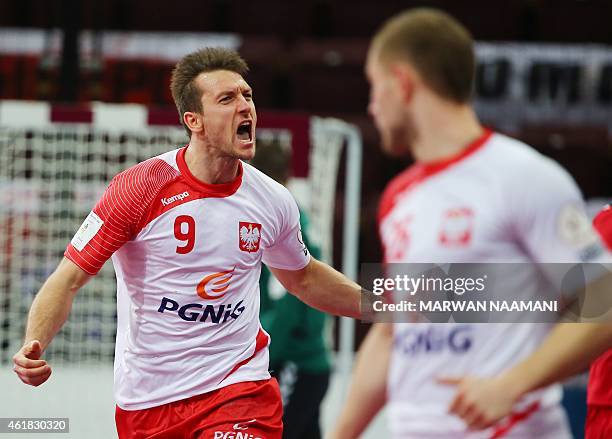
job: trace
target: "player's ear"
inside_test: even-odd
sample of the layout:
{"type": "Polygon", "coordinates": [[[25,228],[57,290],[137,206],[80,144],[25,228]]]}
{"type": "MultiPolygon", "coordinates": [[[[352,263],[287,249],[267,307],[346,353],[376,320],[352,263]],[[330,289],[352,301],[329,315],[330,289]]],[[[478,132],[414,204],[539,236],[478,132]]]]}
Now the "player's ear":
{"type": "Polygon", "coordinates": [[[201,132],[204,130],[203,121],[203,117],[197,113],[193,112],[185,112],[183,115],[183,120],[185,124],[190,130],[192,132],[201,132]]]}
{"type": "Polygon", "coordinates": [[[414,92],[417,76],[416,78],[416,73],[407,63],[397,63],[390,66],[391,72],[395,78],[399,87],[399,92],[403,101],[408,103],[412,98],[414,92]]]}

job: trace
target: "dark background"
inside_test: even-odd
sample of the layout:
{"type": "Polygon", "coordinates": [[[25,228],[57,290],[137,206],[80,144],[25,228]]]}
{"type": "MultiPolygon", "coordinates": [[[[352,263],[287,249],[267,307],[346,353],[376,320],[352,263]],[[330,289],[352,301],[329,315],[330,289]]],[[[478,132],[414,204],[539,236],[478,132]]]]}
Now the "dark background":
{"type": "MultiPolygon", "coordinates": [[[[0,55],[0,99],[29,99],[59,102],[87,102],[92,100],[139,103],[151,106],[173,106],[168,86],[172,64],[154,60],[90,60],[86,63],[79,59],[76,36],[80,30],[231,32],[244,37],[240,51],[252,67],[247,79],[254,88],[258,110],[298,111],[339,117],[360,126],[364,142],[360,260],[367,263],[382,260],[375,219],[378,199],[388,180],[411,161],[385,158],[380,152],[377,134],[366,113],[369,89],[362,70],[369,39],[386,18],[409,7],[432,6],[447,10],[465,24],[479,41],[502,41],[612,44],[612,0],[519,0],[501,1],[481,0],[397,1],[331,0],[285,1],[212,0],[193,2],[172,2],[165,0],[0,0],[0,27],[63,29],[65,36],[64,51],[55,62],[46,62],[45,56],[0,55]]],[[[570,125],[561,124],[523,125],[510,133],[557,160],[570,171],[587,197],[610,197],[612,190],[612,149],[607,126],[570,125]]],[[[341,227],[336,227],[338,242],[341,238],[341,227]]]]}

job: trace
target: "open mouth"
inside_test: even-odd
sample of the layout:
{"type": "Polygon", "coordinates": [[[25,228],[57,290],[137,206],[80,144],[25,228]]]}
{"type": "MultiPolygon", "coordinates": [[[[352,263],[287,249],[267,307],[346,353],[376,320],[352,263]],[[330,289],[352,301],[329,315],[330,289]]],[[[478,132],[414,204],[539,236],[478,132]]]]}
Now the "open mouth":
{"type": "Polygon", "coordinates": [[[240,141],[245,142],[251,142],[252,140],[252,122],[250,121],[244,121],[238,126],[237,131],[237,136],[240,141]]]}

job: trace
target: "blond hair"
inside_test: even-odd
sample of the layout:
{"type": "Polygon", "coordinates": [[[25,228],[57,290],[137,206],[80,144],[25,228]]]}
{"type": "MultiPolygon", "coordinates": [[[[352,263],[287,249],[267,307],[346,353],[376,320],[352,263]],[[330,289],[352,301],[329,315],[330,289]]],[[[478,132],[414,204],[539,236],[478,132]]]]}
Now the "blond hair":
{"type": "Polygon", "coordinates": [[[409,62],[418,72],[429,87],[441,97],[459,103],[464,103],[470,100],[472,94],[475,70],[475,60],[473,39],[468,30],[456,20],[445,12],[429,8],[416,8],[404,12],[389,19],[376,34],[372,43],[372,49],[378,56],[380,61],[386,64],[398,60],[409,62]]]}

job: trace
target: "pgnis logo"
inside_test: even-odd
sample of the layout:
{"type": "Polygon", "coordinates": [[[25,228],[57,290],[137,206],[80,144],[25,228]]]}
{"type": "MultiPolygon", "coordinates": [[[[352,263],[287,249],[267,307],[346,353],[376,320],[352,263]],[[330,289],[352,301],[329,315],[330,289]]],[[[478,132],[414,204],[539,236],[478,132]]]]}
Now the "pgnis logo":
{"type": "Polygon", "coordinates": [[[162,198],[161,201],[162,205],[165,206],[184,199],[190,196],[189,192],[185,191],[185,192],[180,193],[167,198],[162,198]]]}
{"type": "Polygon", "coordinates": [[[257,252],[259,248],[261,236],[261,224],[249,222],[245,222],[239,221],[239,247],[241,251],[250,252],[257,252]]]}
{"type": "Polygon", "coordinates": [[[467,325],[454,326],[451,328],[443,328],[444,325],[433,325],[425,330],[417,328],[408,328],[397,334],[394,338],[393,346],[395,350],[407,356],[426,354],[435,354],[446,351],[455,354],[463,354],[469,351],[473,344],[474,335],[473,332],[473,326],[467,325]]]}
{"type": "MultiPolygon", "coordinates": [[[[205,306],[198,303],[191,303],[182,305],[177,301],[164,296],[158,309],[159,313],[175,312],[181,320],[194,322],[196,321],[205,322],[209,321],[215,324],[225,323],[229,320],[235,320],[241,315],[245,308],[242,300],[233,306],[231,303],[226,304],[214,305],[210,304],[205,306]]],[[[199,297],[208,300],[212,300],[222,298],[228,291],[235,267],[230,270],[216,273],[207,276],[202,279],[196,287],[196,291],[199,297]]]]}
{"type": "Polygon", "coordinates": [[[230,270],[212,274],[205,277],[198,284],[196,289],[198,296],[204,299],[209,300],[219,299],[225,295],[231,283],[231,280],[235,267],[230,270]]]}
{"type": "Polygon", "coordinates": [[[222,324],[232,320],[236,320],[244,312],[245,308],[242,300],[235,304],[223,304],[215,306],[210,304],[205,306],[198,303],[190,303],[183,305],[176,301],[167,297],[163,297],[158,310],[159,313],[175,313],[182,320],[190,322],[205,322],[209,321],[215,324],[222,324]]]}

